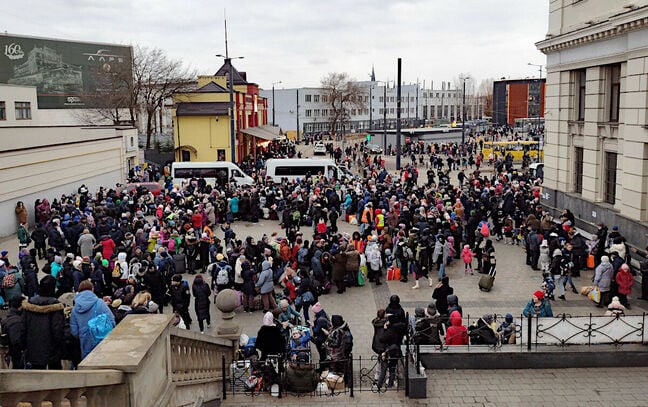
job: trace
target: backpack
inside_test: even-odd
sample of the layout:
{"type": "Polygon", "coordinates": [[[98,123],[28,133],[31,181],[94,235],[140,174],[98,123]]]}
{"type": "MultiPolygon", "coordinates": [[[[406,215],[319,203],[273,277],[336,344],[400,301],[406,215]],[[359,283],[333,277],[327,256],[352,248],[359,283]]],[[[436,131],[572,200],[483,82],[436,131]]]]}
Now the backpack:
{"type": "Polygon", "coordinates": [[[93,347],[97,345],[111,332],[114,327],[113,322],[109,319],[108,315],[104,314],[97,315],[97,305],[100,300],[96,300],[94,307],[94,317],[88,321],[88,330],[93,341],[93,347]]]}
{"type": "Polygon", "coordinates": [[[311,290],[313,294],[317,297],[319,297],[321,294],[322,296],[322,287],[321,283],[317,280],[313,279],[312,281],[311,279],[311,290]]]}
{"type": "Polygon", "coordinates": [[[484,237],[488,237],[490,233],[489,229],[488,224],[487,222],[484,222],[481,227],[480,232],[484,237]]]}
{"type": "Polygon", "coordinates": [[[410,247],[406,245],[403,248],[403,255],[404,259],[408,260],[412,260],[414,257],[413,253],[410,247]]]}
{"type": "Polygon", "coordinates": [[[229,276],[229,272],[227,267],[223,267],[219,265],[217,265],[217,269],[216,282],[217,285],[228,285],[230,281],[229,276]]]}
{"type": "Polygon", "coordinates": [[[119,262],[120,261],[116,261],[112,271],[112,277],[115,278],[121,278],[121,266],[119,262]]]}
{"type": "Polygon", "coordinates": [[[3,277],[2,282],[2,288],[14,288],[17,283],[15,276],[15,273],[8,273],[3,277]]]}

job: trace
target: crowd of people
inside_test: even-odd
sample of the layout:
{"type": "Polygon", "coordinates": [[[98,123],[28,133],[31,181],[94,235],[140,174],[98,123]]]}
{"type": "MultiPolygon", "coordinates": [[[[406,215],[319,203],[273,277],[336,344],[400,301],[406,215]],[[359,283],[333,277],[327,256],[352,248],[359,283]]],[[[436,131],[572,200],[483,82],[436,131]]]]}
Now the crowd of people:
{"type": "MultiPolygon", "coordinates": [[[[509,342],[513,328],[509,316],[498,326],[493,315],[485,315],[472,327],[462,327],[462,311],[445,269],[453,261],[462,261],[466,273],[495,274],[496,258],[494,240],[525,246],[527,265],[544,270],[560,290],[559,299],[565,300],[564,289],[587,263],[587,241],[576,231],[574,216],[566,209],[557,223],[539,204],[540,183],[512,166],[493,164],[502,171],[482,173],[478,142],[472,138],[464,146],[453,143],[409,146],[410,160],[400,172],[388,172],[381,157],[372,157],[356,144],[337,152],[350,166],[356,164],[363,178],[343,181],[313,173],[298,181],[274,184],[264,179],[263,156],[243,166],[258,182],[252,186],[208,185],[202,178],[177,186],[167,179],[159,196],[142,187],[129,191],[118,185],[91,193],[86,186],[52,201],[40,200],[34,204],[34,227],[28,225],[28,210],[21,201],[16,207],[20,248],[16,265],[4,251],[0,260],[1,300],[11,308],[5,321],[14,367],[25,366],[59,368],[61,359],[72,360],[74,366],[100,342],[93,315],[105,315],[103,334],[129,314],[163,313],[170,306],[178,324],[190,330],[195,318],[202,334],[211,323],[211,297],[229,287],[240,293],[242,311],[263,313],[263,325],[255,340],[261,358],[277,353],[296,356],[300,353],[289,344],[303,344],[301,338],[307,334],[323,360],[340,371],[336,363],[350,354],[349,328],[341,314],[328,318],[319,299],[324,295],[343,295],[351,285],[382,284],[386,271],[398,268],[401,282],[413,281],[412,290],[434,285],[433,302],[425,309],[415,309],[412,321],[407,321],[398,298],[391,298],[389,306],[379,312],[372,325],[383,333],[374,337],[374,352],[393,361],[409,328],[412,339],[424,343],[464,344],[470,338],[478,343],[509,342]],[[278,220],[281,228],[266,236],[239,236],[232,228],[233,222],[257,220],[264,217],[278,220]],[[340,232],[337,223],[342,221],[357,222],[358,230],[350,234],[340,232]],[[78,355],[63,355],[64,341],[75,344],[78,355]],[[74,305],[58,300],[66,295],[74,297],[74,305]],[[419,171],[425,171],[427,181],[422,183],[419,171]],[[195,275],[190,285],[187,275],[195,275]]],[[[594,283],[601,292],[601,306],[607,307],[615,295],[627,309],[632,277],[627,266],[624,241],[617,229],[608,234],[602,224],[592,251],[597,265],[594,283]]],[[[554,296],[546,289],[536,292],[524,311],[525,315],[552,316],[549,300],[554,296]]],[[[394,367],[387,361],[376,386],[389,386],[394,367]]],[[[294,145],[281,147],[294,153],[294,145]]]]}

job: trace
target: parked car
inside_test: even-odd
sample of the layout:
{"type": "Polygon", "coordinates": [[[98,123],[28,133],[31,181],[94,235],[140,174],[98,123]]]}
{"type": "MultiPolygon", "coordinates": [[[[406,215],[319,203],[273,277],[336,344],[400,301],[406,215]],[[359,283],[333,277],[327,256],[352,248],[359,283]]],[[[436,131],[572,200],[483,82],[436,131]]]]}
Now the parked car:
{"type": "Polygon", "coordinates": [[[320,141],[315,143],[313,149],[313,154],[316,155],[325,155],[326,153],[326,147],[324,143],[320,141]]]}
{"type": "Polygon", "coordinates": [[[139,188],[146,191],[151,192],[154,196],[158,196],[162,191],[162,187],[159,183],[153,182],[143,182],[141,183],[130,183],[126,185],[126,189],[129,193],[135,191],[139,188]]]}
{"type": "Polygon", "coordinates": [[[383,148],[380,146],[376,144],[367,144],[366,146],[365,144],[364,151],[365,151],[372,154],[382,154],[383,152],[383,148]]]}

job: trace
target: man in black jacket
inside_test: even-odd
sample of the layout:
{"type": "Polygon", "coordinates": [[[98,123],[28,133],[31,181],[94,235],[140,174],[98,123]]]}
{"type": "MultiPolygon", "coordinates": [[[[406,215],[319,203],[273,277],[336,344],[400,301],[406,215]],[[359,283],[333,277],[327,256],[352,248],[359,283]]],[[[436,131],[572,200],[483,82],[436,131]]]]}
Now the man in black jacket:
{"type": "Polygon", "coordinates": [[[9,312],[2,322],[2,331],[7,334],[9,350],[9,355],[11,359],[13,369],[22,369],[24,368],[22,356],[24,351],[23,336],[23,332],[24,328],[22,314],[22,306],[21,308],[22,299],[18,298],[13,298],[9,303],[9,312]]]}
{"type": "Polygon", "coordinates": [[[34,369],[61,369],[61,350],[65,320],[63,309],[64,305],[57,300],[54,296],[56,280],[48,274],[40,281],[39,296],[30,298],[22,302],[24,328],[22,341],[25,346],[25,364],[34,369]]]}

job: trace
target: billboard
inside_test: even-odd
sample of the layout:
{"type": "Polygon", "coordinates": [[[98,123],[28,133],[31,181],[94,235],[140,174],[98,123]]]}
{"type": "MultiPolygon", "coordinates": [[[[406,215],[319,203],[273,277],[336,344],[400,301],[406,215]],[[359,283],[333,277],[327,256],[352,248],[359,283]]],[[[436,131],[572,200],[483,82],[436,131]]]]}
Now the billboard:
{"type": "Polygon", "coordinates": [[[8,35],[0,35],[0,83],[20,85],[37,86],[39,108],[44,109],[79,108],[93,107],[93,101],[100,95],[115,91],[116,87],[125,87],[122,77],[130,82],[132,78],[132,47],[119,45],[80,42],[8,35]]]}

